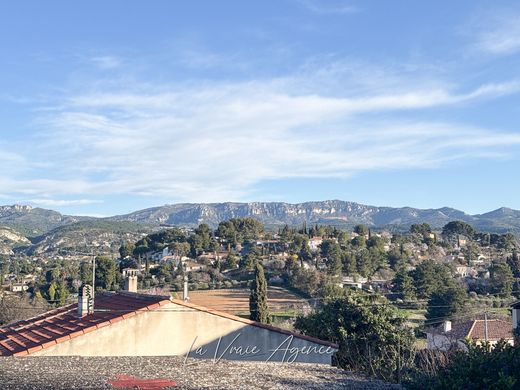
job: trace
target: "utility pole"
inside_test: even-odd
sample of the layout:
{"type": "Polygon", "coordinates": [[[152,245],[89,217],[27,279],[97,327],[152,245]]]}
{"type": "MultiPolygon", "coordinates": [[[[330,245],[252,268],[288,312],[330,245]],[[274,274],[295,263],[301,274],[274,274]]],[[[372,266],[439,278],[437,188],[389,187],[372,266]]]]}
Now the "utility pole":
{"type": "Polygon", "coordinates": [[[93,294],[94,296],[95,288],[95,270],[96,264],[94,253],[92,250],[92,282],[93,294]]]}
{"type": "Polygon", "coordinates": [[[488,340],[488,325],[487,316],[487,312],[484,313],[485,323],[485,341],[487,344],[488,340]]]}

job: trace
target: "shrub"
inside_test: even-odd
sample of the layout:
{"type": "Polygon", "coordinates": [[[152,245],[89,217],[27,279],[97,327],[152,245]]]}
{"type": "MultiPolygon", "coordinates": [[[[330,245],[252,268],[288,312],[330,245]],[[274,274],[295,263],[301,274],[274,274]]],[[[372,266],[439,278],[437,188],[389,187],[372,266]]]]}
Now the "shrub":
{"type": "Polygon", "coordinates": [[[461,389],[473,390],[482,389],[517,389],[520,385],[520,347],[513,347],[504,342],[499,342],[493,349],[487,345],[468,345],[468,352],[458,351],[447,353],[439,353],[434,359],[430,360],[432,369],[426,370],[419,367],[415,373],[409,376],[405,387],[409,389],[424,389],[428,390],[461,389]]]}

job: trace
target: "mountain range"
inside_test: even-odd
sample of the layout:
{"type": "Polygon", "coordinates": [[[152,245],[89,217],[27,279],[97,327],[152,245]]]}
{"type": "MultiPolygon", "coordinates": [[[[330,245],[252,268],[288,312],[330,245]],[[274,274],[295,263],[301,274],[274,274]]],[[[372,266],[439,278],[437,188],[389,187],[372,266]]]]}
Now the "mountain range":
{"type": "Polygon", "coordinates": [[[337,200],[293,204],[278,202],[226,203],[213,203],[203,204],[195,203],[173,204],[150,208],[126,214],[103,218],[64,215],[56,211],[22,205],[0,206],[0,255],[7,255],[18,252],[34,255],[45,254],[52,255],[83,253],[97,247],[98,253],[115,253],[122,242],[135,242],[146,234],[166,226],[177,226],[194,227],[201,223],[206,223],[215,228],[221,221],[239,217],[252,217],[258,219],[270,230],[283,225],[301,226],[304,222],[308,224],[323,224],[346,228],[351,228],[357,224],[365,224],[373,228],[383,228],[395,231],[406,231],[412,223],[429,223],[434,229],[439,229],[450,221],[459,220],[467,222],[479,231],[500,233],[511,232],[520,236],[520,211],[507,208],[502,208],[483,214],[473,215],[451,208],[430,209],[379,207],[337,200]]]}
{"type": "Polygon", "coordinates": [[[413,223],[428,223],[434,228],[440,228],[450,221],[457,220],[468,222],[478,230],[501,233],[507,232],[520,233],[520,211],[507,208],[502,208],[483,214],[471,215],[455,209],[446,207],[437,209],[420,209],[408,207],[399,208],[370,206],[352,202],[336,200],[329,200],[294,204],[280,202],[222,203],[188,203],[159,206],[133,212],[128,214],[102,218],[63,215],[56,211],[19,205],[9,206],[0,206],[0,227],[7,227],[29,238],[39,237],[66,226],[89,222],[104,222],[106,227],[109,222],[127,222],[126,226],[142,225],[151,226],[171,225],[192,227],[204,222],[215,228],[219,222],[238,217],[254,217],[270,228],[286,224],[290,225],[313,224],[326,224],[349,228],[359,223],[375,228],[407,229],[413,223]]]}

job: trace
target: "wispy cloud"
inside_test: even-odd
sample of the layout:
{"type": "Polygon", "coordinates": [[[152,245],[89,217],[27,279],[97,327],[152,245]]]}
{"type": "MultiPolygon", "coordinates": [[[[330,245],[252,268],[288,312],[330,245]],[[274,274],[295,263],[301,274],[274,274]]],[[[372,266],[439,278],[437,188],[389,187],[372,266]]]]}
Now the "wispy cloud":
{"type": "Polygon", "coordinates": [[[309,11],[319,14],[347,14],[354,13],[359,11],[359,7],[352,5],[352,1],[340,0],[331,0],[327,1],[321,0],[296,0],[309,11]]]}
{"type": "Polygon", "coordinates": [[[520,51],[520,12],[514,11],[506,14],[505,12],[491,14],[481,18],[478,23],[476,21],[473,27],[476,37],[474,44],[474,48],[479,51],[495,55],[506,55],[516,53],[520,51]]]}
{"type": "Polygon", "coordinates": [[[38,206],[56,207],[71,206],[85,205],[103,203],[99,200],[85,199],[51,199],[43,198],[41,199],[34,199],[26,200],[18,202],[19,203],[28,204],[38,206]]]}
{"type": "Polygon", "coordinates": [[[396,169],[434,168],[459,160],[475,158],[508,158],[512,147],[520,145],[520,134],[489,130],[463,124],[415,119],[401,119],[399,114],[473,102],[519,92],[520,84],[516,81],[478,86],[471,90],[452,87],[427,88],[421,85],[412,88],[410,82],[394,83],[389,88],[375,88],[358,83],[352,93],[329,95],[313,87],[324,75],[307,71],[283,79],[255,80],[244,82],[191,82],[162,85],[141,84],[132,86],[102,87],[95,92],[77,92],[60,101],[57,109],[40,118],[39,142],[29,151],[33,160],[47,163],[46,169],[38,178],[0,177],[0,186],[27,196],[40,205],[55,206],[89,204],[92,200],[83,198],[119,194],[163,197],[176,201],[246,200],[260,181],[286,178],[345,177],[361,171],[396,169]],[[378,119],[380,113],[392,114],[390,118],[378,119]]]}

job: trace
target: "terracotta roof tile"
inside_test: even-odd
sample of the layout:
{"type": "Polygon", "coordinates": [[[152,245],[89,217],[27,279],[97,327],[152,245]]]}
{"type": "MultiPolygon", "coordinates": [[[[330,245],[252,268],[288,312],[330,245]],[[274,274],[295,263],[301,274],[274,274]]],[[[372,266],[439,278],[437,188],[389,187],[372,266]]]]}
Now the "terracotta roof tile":
{"type": "MultiPolygon", "coordinates": [[[[428,331],[436,334],[443,334],[453,338],[461,340],[467,338],[475,340],[485,340],[486,336],[486,321],[482,319],[477,319],[475,320],[471,320],[456,322],[452,323],[452,329],[448,332],[443,332],[443,324],[431,329],[428,331]]],[[[496,319],[487,319],[487,336],[488,340],[495,341],[502,339],[509,340],[513,339],[512,327],[512,323],[507,321],[496,319]]]]}
{"type": "MultiPolygon", "coordinates": [[[[512,326],[511,322],[495,319],[488,319],[487,322],[487,332],[489,340],[513,339],[512,326]]],[[[469,338],[483,340],[486,336],[486,326],[484,320],[476,320],[471,330],[468,335],[469,338]]]]}
{"type": "Polygon", "coordinates": [[[77,304],[72,304],[52,310],[29,319],[16,322],[0,328],[0,356],[7,356],[11,355],[22,356],[70,339],[106,326],[137,314],[160,306],[169,302],[169,298],[164,296],[145,295],[125,292],[119,293],[98,293],[95,298],[95,313],[81,317],[77,316],[77,304]]]}

